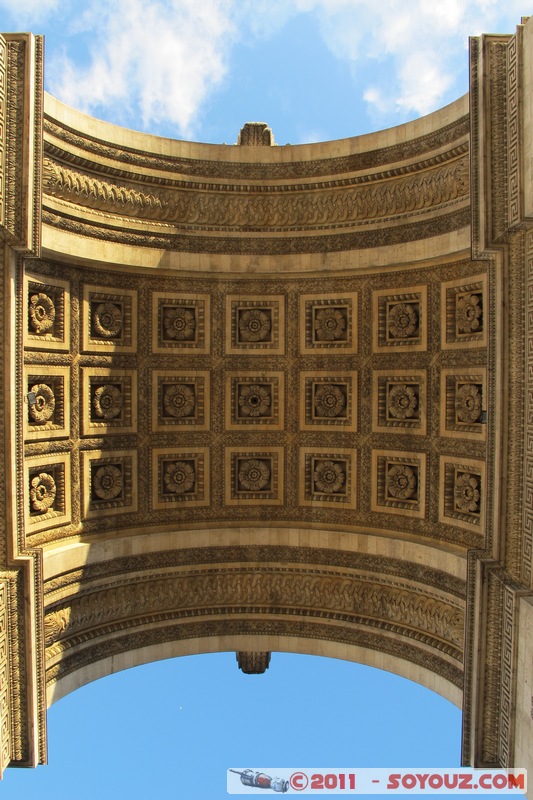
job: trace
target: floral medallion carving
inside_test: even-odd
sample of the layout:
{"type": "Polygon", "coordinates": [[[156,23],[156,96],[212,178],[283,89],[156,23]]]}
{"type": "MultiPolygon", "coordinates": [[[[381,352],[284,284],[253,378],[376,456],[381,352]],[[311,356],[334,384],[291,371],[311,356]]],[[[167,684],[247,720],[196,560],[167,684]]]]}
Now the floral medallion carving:
{"type": "Polygon", "coordinates": [[[82,452],[82,477],[83,495],[82,514],[85,519],[98,518],[121,513],[130,513],[137,510],[138,497],[137,474],[137,450],[112,451],[90,450],[82,452]]]}
{"type": "Polygon", "coordinates": [[[284,420],[284,372],[257,374],[252,373],[244,374],[226,373],[226,396],[225,400],[226,418],[226,429],[231,430],[238,430],[259,428],[282,429],[284,420]]]}
{"type": "Polygon", "coordinates": [[[373,430],[381,432],[392,432],[401,433],[407,431],[420,435],[424,435],[426,431],[426,394],[427,376],[425,371],[395,370],[386,371],[382,370],[375,370],[373,376],[373,390],[374,394],[373,411],[373,430]]]}
{"type": "Polygon", "coordinates": [[[122,469],[118,466],[111,463],[95,468],[92,477],[92,486],[95,499],[108,500],[113,500],[122,495],[124,484],[122,469]]]}
{"type": "Polygon", "coordinates": [[[402,500],[413,499],[417,499],[418,487],[418,482],[417,478],[418,468],[412,465],[398,464],[389,467],[386,474],[386,490],[389,497],[402,500]]]}
{"type": "Polygon", "coordinates": [[[177,340],[181,342],[186,341],[195,341],[197,326],[195,308],[188,308],[179,306],[169,307],[163,306],[162,316],[163,324],[163,339],[177,340]]]}
{"type": "Polygon", "coordinates": [[[354,509],[356,502],[356,487],[355,483],[356,451],[343,449],[332,450],[327,448],[300,448],[300,468],[301,472],[300,503],[304,505],[339,507],[345,506],[354,509]]]}
{"type": "Polygon", "coordinates": [[[455,399],[456,420],[460,423],[474,423],[479,422],[482,412],[482,384],[457,384],[457,389],[455,399]]]}
{"type": "Polygon", "coordinates": [[[454,506],[457,511],[470,514],[480,514],[481,485],[480,476],[465,472],[456,471],[455,477],[454,494],[454,506]]]}
{"type": "Polygon", "coordinates": [[[427,287],[422,285],[408,288],[400,288],[390,291],[377,290],[373,294],[373,315],[377,323],[374,327],[374,350],[378,352],[385,352],[393,349],[402,352],[425,350],[427,345],[427,287]]]}
{"type": "Polygon", "coordinates": [[[82,308],[83,317],[82,338],[83,349],[88,352],[99,353],[121,352],[128,353],[135,352],[137,344],[137,292],[129,289],[111,289],[107,287],[84,285],[82,308]]]}
{"type": "Polygon", "coordinates": [[[38,334],[53,333],[56,316],[56,311],[53,298],[43,292],[30,295],[29,310],[29,320],[31,331],[38,334]]]}
{"type": "Polygon", "coordinates": [[[238,475],[238,491],[257,492],[265,490],[269,491],[271,487],[271,464],[270,460],[265,460],[254,459],[244,460],[239,460],[238,475]]]}
{"type": "Polygon", "coordinates": [[[122,416],[124,405],[124,398],[121,389],[121,385],[111,384],[98,385],[92,384],[93,393],[92,398],[92,411],[95,418],[107,420],[112,420],[122,416]]]}
{"type": "Polygon", "coordinates": [[[456,294],[456,327],[458,335],[475,333],[483,331],[483,295],[479,293],[456,294]]]}
{"type": "Polygon", "coordinates": [[[345,385],[341,384],[331,384],[328,383],[315,385],[314,390],[314,413],[316,418],[340,417],[344,417],[346,413],[347,399],[347,390],[345,385]]]}
{"type": "Polygon", "coordinates": [[[34,402],[29,402],[29,414],[30,418],[33,423],[44,423],[53,420],[56,406],[56,402],[53,387],[44,383],[31,385],[29,392],[34,396],[34,402]]]}
{"type": "Polygon", "coordinates": [[[25,296],[25,310],[24,337],[26,345],[36,349],[51,350],[68,350],[70,343],[69,337],[70,331],[70,285],[68,281],[61,280],[54,278],[53,281],[48,278],[26,273],[24,278],[25,296]]]}
{"type": "Polygon", "coordinates": [[[254,417],[269,416],[271,412],[272,400],[271,386],[268,384],[254,384],[244,385],[240,384],[239,387],[238,401],[239,415],[246,417],[254,417]]]}
{"type": "Polygon", "coordinates": [[[442,349],[453,349],[471,347],[480,347],[486,345],[488,328],[486,299],[487,293],[487,275],[477,275],[467,279],[445,282],[442,286],[442,349]]]}
{"type": "Polygon", "coordinates": [[[373,471],[372,478],[372,508],[376,511],[420,517],[425,517],[425,485],[426,453],[406,453],[395,451],[384,451],[374,450],[372,456],[373,471]]]}
{"type": "Polygon", "coordinates": [[[160,370],[153,370],[152,375],[152,430],[161,432],[176,428],[187,428],[193,430],[209,430],[209,397],[210,375],[208,371],[160,370]]]}
{"type": "Polygon", "coordinates": [[[108,302],[100,303],[95,302],[91,304],[91,334],[93,338],[115,339],[120,337],[123,326],[123,310],[120,304],[108,302]]]}
{"type": "Polygon", "coordinates": [[[189,417],[194,413],[196,402],[194,384],[179,383],[164,386],[163,391],[163,403],[164,413],[172,417],[178,418],[189,417]]]}
{"type": "Polygon", "coordinates": [[[173,462],[165,462],[163,481],[164,482],[163,491],[179,494],[194,491],[196,476],[195,477],[194,461],[177,461],[173,462]]]}
{"type": "Polygon", "coordinates": [[[69,456],[65,453],[57,455],[40,456],[26,459],[25,465],[27,493],[25,502],[26,506],[26,536],[31,538],[33,534],[46,528],[54,527],[70,522],[70,491],[69,456]]]}
{"type": "Polygon", "coordinates": [[[169,292],[152,292],[152,351],[155,353],[208,354],[210,349],[210,335],[211,323],[210,316],[211,300],[208,294],[192,294],[169,292]]]}
{"type": "Polygon", "coordinates": [[[300,328],[300,348],[302,353],[316,354],[321,351],[334,351],[352,353],[357,352],[357,306],[358,298],[356,293],[351,293],[345,297],[330,294],[322,295],[302,295],[300,299],[300,313],[305,325],[300,328]]]}
{"type": "Polygon", "coordinates": [[[419,418],[419,388],[417,384],[396,383],[388,386],[388,397],[387,410],[389,418],[403,420],[415,418],[419,418]]]}
{"type": "Polygon", "coordinates": [[[441,406],[443,410],[441,417],[441,435],[450,437],[482,440],[486,438],[486,398],[485,394],[486,380],[486,367],[466,369],[443,369],[441,375],[441,406]]]}
{"type": "Polygon", "coordinates": [[[173,504],[185,504],[192,507],[209,505],[210,499],[210,476],[209,448],[197,448],[189,449],[168,447],[166,448],[153,448],[152,453],[152,492],[151,503],[154,511],[167,509],[173,504]]]}
{"type": "Polygon", "coordinates": [[[231,354],[247,353],[251,355],[268,354],[283,354],[285,350],[285,306],[286,298],[282,295],[268,295],[263,298],[258,298],[251,296],[243,296],[227,295],[226,300],[226,353],[231,354]]]}
{"type": "Polygon", "coordinates": [[[101,368],[83,367],[82,372],[83,387],[87,395],[87,403],[84,407],[83,420],[83,435],[135,432],[136,427],[137,397],[136,393],[137,379],[136,371],[131,370],[117,371],[101,368]]]}
{"type": "Polygon", "coordinates": [[[226,488],[225,495],[226,505],[232,505],[242,503],[253,503],[271,505],[280,505],[283,501],[283,448],[265,448],[258,450],[251,448],[226,448],[225,463],[229,478],[225,483],[226,488]]]}
{"type": "Polygon", "coordinates": [[[53,475],[42,472],[31,479],[30,497],[32,513],[36,512],[39,514],[46,513],[49,509],[53,509],[54,504],[56,497],[57,487],[53,475]]]}
{"type": "Polygon", "coordinates": [[[306,371],[300,372],[300,416],[299,425],[301,430],[329,430],[336,429],[348,432],[355,432],[357,428],[357,370],[333,374],[322,370],[306,371]]]}
{"type": "Polygon", "coordinates": [[[484,522],[484,515],[485,491],[484,487],[485,475],[485,465],[483,461],[469,459],[465,459],[455,462],[448,456],[441,456],[440,460],[441,480],[443,484],[443,490],[441,494],[441,505],[439,517],[443,523],[469,528],[478,532],[482,541],[484,522]]]}

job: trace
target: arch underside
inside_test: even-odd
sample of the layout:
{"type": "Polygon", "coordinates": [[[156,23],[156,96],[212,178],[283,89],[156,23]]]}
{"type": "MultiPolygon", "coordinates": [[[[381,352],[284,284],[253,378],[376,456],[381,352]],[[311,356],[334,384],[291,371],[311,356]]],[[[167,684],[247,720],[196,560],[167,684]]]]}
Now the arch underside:
{"type": "Polygon", "coordinates": [[[28,35],[0,36],[0,66],[7,74],[8,103],[0,105],[6,135],[0,200],[4,274],[3,419],[4,464],[0,464],[6,525],[0,552],[0,763],[34,764],[46,761],[46,704],[104,674],[158,658],[231,649],[244,653],[303,652],[362,661],[418,681],[464,707],[463,757],[466,764],[509,766],[525,758],[533,733],[515,709],[531,680],[531,588],[531,423],[529,387],[533,245],[530,180],[520,171],[530,157],[529,130],[533,27],[522,24],[515,36],[472,39],[470,95],[423,119],[367,136],[310,145],[276,147],[267,138],[242,135],[236,147],[178,142],[120,129],[71,110],[42,92],[42,40],[28,35]]]}

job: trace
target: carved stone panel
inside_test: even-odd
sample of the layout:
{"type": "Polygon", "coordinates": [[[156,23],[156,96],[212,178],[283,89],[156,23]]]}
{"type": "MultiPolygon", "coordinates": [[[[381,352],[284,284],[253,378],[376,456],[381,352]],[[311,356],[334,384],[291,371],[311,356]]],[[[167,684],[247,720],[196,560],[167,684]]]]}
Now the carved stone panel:
{"type": "Polygon", "coordinates": [[[471,276],[465,280],[456,280],[443,283],[442,287],[441,310],[442,320],[441,325],[442,349],[456,349],[478,347],[485,347],[487,343],[487,332],[489,327],[488,310],[487,275],[471,276]]]}
{"type": "Polygon", "coordinates": [[[70,372],[68,367],[40,366],[29,366],[25,368],[25,402],[26,412],[24,416],[24,436],[27,441],[68,437],[70,432],[70,372]]]}
{"type": "Polygon", "coordinates": [[[85,352],[104,353],[119,352],[128,353],[135,352],[137,347],[137,295],[136,291],[98,286],[85,285],[83,290],[82,313],[82,347],[85,352]]]}
{"type": "Polygon", "coordinates": [[[209,371],[156,370],[152,371],[152,430],[158,432],[177,430],[208,431],[210,426],[210,375],[209,371]]]}
{"type": "Polygon", "coordinates": [[[319,355],[329,352],[340,353],[356,353],[358,345],[358,296],[356,292],[345,295],[329,293],[313,295],[305,294],[300,297],[300,350],[302,354],[319,355]]]}
{"type": "Polygon", "coordinates": [[[300,448],[300,505],[356,508],[356,468],[357,454],[355,450],[350,449],[317,447],[319,448],[300,448]]]}
{"type": "Polygon", "coordinates": [[[227,447],[225,457],[225,499],[226,505],[252,504],[256,506],[265,505],[282,505],[284,501],[284,452],[282,447],[245,447],[241,448],[227,447]]]}
{"type": "Polygon", "coordinates": [[[284,372],[274,373],[227,373],[225,386],[226,420],[226,430],[249,430],[272,429],[283,430],[284,422],[284,372]]]}
{"type": "Polygon", "coordinates": [[[51,281],[32,274],[26,273],[24,282],[25,288],[24,311],[24,345],[28,349],[69,351],[70,347],[70,287],[68,282],[55,278],[51,281]]]}
{"type": "Polygon", "coordinates": [[[82,456],[82,485],[83,489],[82,516],[87,519],[107,515],[113,515],[119,513],[135,512],[137,508],[137,450],[128,451],[83,451],[82,456]]]}
{"type": "Polygon", "coordinates": [[[396,514],[400,514],[422,518],[425,516],[426,493],[426,453],[421,453],[373,450],[372,455],[372,510],[396,514]]]}
{"type": "Polygon", "coordinates": [[[206,294],[193,294],[169,292],[152,292],[152,352],[170,355],[177,354],[186,354],[195,355],[206,354],[210,352],[210,297],[206,294]]]}
{"type": "Polygon", "coordinates": [[[318,370],[300,372],[300,430],[307,431],[322,431],[357,432],[357,371],[338,373],[318,370]]]}
{"type": "Polygon", "coordinates": [[[87,367],[82,369],[82,380],[84,401],[83,408],[82,433],[86,436],[92,436],[110,433],[122,433],[135,432],[137,427],[137,376],[135,370],[126,370],[122,371],[108,369],[87,367]]]}
{"type": "Polygon", "coordinates": [[[236,355],[282,355],[285,351],[285,297],[281,295],[270,295],[260,299],[253,296],[230,295],[226,296],[226,353],[236,355]]]}
{"type": "Polygon", "coordinates": [[[373,291],[374,344],[374,351],[379,352],[413,352],[427,350],[427,322],[428,318],[427,303],[427,286],[422,286],[373,291]]]}
{"type": "Polygon", "coordinates": [[[71,507],[70,455],[65,453],[55,455],[51,454],[33,458],[27,458],[25,462],[25,509],[26,531],[27,537],[40,530],[70,523],[71,507]]]}
{"type": "Polygon", "coordinates": [[[484,532],[485,509],[487,501],[485,483],[485,465],[483,461],[447,456],[440,456],[440,463],[441,503],[439,517],[441,522],[455,525],[482,533],[484,532]]]}
{"type": "Polygon", "coordinates": [[[209,448],[201,447],[180,448],[172,447],[165,448],[153,448],[152,453],[152,492],[151,503],[154,510],[168,510],[173,506],[208,506],[210,501],[210,461],[209,448]]]}
{"type": "Polygon", "coordinates": [[[441,435],[461,438],[485,440],[487,428],[486,422],[487,410],[486,385],[486,369],[481,367],[477,369],[443,369],[441,375],[441,435]]]}
{"type": "Polygon", "coordinates": [[[390,433],[406,433],[426,435],[426,411],[427,375],[426,371],[408,370],[375,370],[373,374],[373,430],[377,432],[390,433]]]}

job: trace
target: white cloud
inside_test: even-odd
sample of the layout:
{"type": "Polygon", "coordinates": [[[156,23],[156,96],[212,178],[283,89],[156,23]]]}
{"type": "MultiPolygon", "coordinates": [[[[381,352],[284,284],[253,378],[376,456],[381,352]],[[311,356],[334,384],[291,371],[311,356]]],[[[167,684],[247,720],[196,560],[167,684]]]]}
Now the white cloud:
{"type": "Polygon", "coordinates": [[[17,27],[23,27],[29,22],[35,23],[43,20],[59,8],[60,0],[0,0],[0,9],[4,9],[15,23],[17,27]]]}
{"type": "Polygon", "coordinates": [[[209,92],[223,79],[227,69],[227,55],[233,36],[233,24],[231,20],[231,2],[224,0],[204,0],[200,3],[189,0],[116,0],[111,4],[94,3],[79,23],[79,27],[92,34],[89,66],[80,66],[66,56],[49,60],[49,84],[52,92],[66,103],[92,113],[121,104],[125,107],[139,111],[144,127],[162,120],[174,123],[182,136],[190,135],[199,108],[209,92]]]}

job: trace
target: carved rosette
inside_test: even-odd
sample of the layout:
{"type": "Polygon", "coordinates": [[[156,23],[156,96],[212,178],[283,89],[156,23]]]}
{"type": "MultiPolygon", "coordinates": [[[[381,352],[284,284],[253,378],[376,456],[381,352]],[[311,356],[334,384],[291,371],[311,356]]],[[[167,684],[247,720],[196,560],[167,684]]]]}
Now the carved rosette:
{"type": "Polygon", "coordinates": [[[386,489],[389,496],[395,499],[406,500],[417,499],[418,485],[416,468],[412,466],[404,464],[398,464],[388,468],[386,479],[386,489]]]}
{"type": "Polygon", "coordinates": [[[123,310],[118,304],[110,302],[93,304],[92,315],[92,325],[94,334],[96,338],[112,339],[120,337],[123,326],[123,310]]]}
{"type": "Polygon", "coordinates": [[[316,418],[327,417],[344,417],[346,410],[346,386],[335,384],[315,384],[314,401],[314,414],[316,418]]]}
{"type": "Polygon", "coordinates": [[[44,514],[49,510],[53,510],[57,490],[55,481],[52,474],[42,472],[31,479],[30,497],[31,509],[32,513],[44,514]]]}
{"type": "Polygon", "coordinates": [[[163,309],[163,338],[174,340],[179,342],[195,340],[197,326],[196,319],[195,308],[177,307],[167,307],[163,309]]]}
{"type": "Polygon", "coordinates": [[[172,417],[179,418],[190,417],[195,413],[196,398],[193,384],[180,384],[166,385],[163,390],[163,405],[165,413],[172,417]]]}
{"type": "Polygon", "coordinates": [[[338,462],[330,460],[319,461],[315,459],[313,478],[315,492],[331,494],[344,491],[346,480],[346,474],[343,462],[338,462]]]}
{"type": "Polygon", "coordinates": [[[106,464],[95,469],[92,478],[92,487],[95,497],[101,500],[113,500],[122,495],[124,488],[124,482],[122,469],[112,464],[106,464]]]}
{"type": "Polygon", "coordinates": [[[400,420],[404,420],[419,417],[419,404],[417,387],[404,383],[399,383],[391,385],[389,383],[387,409],[389,417],[400,420]]]}
{"type": "Polygon", "coordinates": [[[262,417],[271,415],[272,395],[270,384],[251,384],[247,385],[239,384],[238,403],[239,415],[246,417],[262,417]]]}
{"type": "Polygon", "coordinates": [[[480,514],[480,510],[481,487],[480,476],[464,472],[457,471],[455,480],[454,491],[454,502],[456,510],[463,513],[474,514],[480,514]]]}
{"type": "Polygon", "coordinates": [[[455,409],[457,422],[462,423],[474,423],[479,422],[482,411],[482,388],[481,384],[461,384],[457,389],[455,400],[455,409]]]}
{"type": "Polygon", "coordinates": [[[396,304],[389,304],[387,322],[387,332],[388,338],[393,340],[400,339],[406,339],[418,337],[419,315],[419,309],[418,304],[410,303],[398,303],[396,304]]]}
{"type": "Polygon", "coordinates": [[[332,342],[338,340],[345,341],[346,339],[348,326],[347,311],[346,307],[327,307],[319,309],[315,309],[314,324],[314,342],[332,342]]]}
{"type": "Polygon", "coordinates": [[[39,335],[53,333],[56,316],[56,310],[53,298],[49,295],[42,292],[30,295],[29,306],[29,317],[30,331],[39,335]]]}
{"type": "Polygon", "coordinates": [[[271,309],[265,308],[253,308],[245,310],[239,311],[238,334],[238,343],[244,343],[267,342],[272,342],[272,314],[271,309]]]}
{"type": "Polygon", "coordinates": [[[56,406],[56,402],[53,389],[47,384],[42,383],[31,386],[30,390],[35,396],[35,402],[29,404],[29,413],[30,419],[33,423],[40,424],[45,423],[53,419],[56,406]]]}
{"type": "Polygon", "coordinates": [[[104,384],[95,388],[93,387],[94,391],[92,399],[92,405],[95,417],[104,420],[112,420],[118,418],[122,415],[124,404],[123,394],[118,386],[111,384],[104,384]]]}
{"type": "Polygon", "coordinates": [[[241,461],[239,465],[238,480],[238,491],[256,492],[270,489],[271,470],[269,461],[255,459],[241,461]]]}
{"type": "Polygon", "coordinates": [[[469,293],[457,296],[456,317],[457,334],[468,334],[481,332],[483,328],[483,312],[482,295],[479,293],[469,293]]]}
{"type": "Polygon", "coordinates": [[[188,493],[194,490],[196,478],[194,466],[194,462],[189,461],[166,462],[163,479],[164,483],[164,491],[179,495],[188,493]]]}

